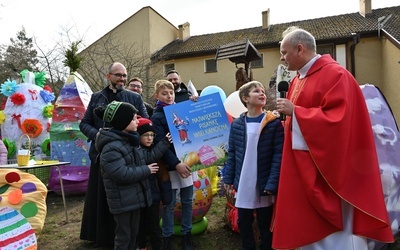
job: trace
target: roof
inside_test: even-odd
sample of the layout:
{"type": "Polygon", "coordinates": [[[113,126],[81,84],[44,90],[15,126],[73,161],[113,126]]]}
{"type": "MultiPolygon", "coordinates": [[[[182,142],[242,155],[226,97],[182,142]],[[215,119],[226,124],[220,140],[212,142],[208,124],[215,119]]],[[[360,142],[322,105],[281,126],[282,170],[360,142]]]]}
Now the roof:
{"type": "Polygon", "coordinates": [[[236,63],[248,63],[254,60],[258,60],[262,58],[257,50],[251,43],[248,39],[244,40],[245,41],[231,43],[219,46],[219,47],[216,54],[216,59],[219,60],[224,59],[228,59],[232,62],[236,63]]]}
{"type": "Polygon", "coordinates": [[[400,48],[400,6],[390,7],[372,10],[373,11],[364,18],[359,12],[306,20],[283,23],[270,25],[267,29],[262,29],[262,26],[244,29],[202,35],[192,36],[183,41],[177,39],[168,44],[157,52],[153,54],[152,59],[161,57],[165,60],[182,58],[215,53],[220,46],[225,44],[239,42],[248,39],[257,49],[278,47],[283,32],[290,26],[297,26],[306,30],[313,34],[316,39],[317,43],[325,43],[331,41],[342,42],[353,40],[353,34],[356,33],[363,37],[378,36],[378,18],[382,24],[381,32],[390,36],[394,39],[394,43],[400,48]]]}

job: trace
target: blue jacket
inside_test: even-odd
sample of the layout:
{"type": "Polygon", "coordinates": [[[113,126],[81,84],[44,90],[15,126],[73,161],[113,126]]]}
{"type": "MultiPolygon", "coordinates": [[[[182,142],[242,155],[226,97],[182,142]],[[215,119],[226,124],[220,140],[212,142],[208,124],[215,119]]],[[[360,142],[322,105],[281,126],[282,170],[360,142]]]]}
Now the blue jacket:
{"type": "MultiPolygon", "coordinates": [[[[163,107],[156,107],[151,118],[151,120],[153,123],[155,131],[156,136],[154,140],[154,144],[158,143],[159,141],[163,139],[168,132],[170,132],[164,111],[163,107]]],[[[180,163],[181,162],[176,155],[176,152],[174,148],[173,144],[170,144],[170,149],[166,152],[162,158],[162,160],[169,166],[167,166],[169,171],[177,170],[176,169],[176,165],[180,163]]]]}
{"type": "MultiPolygon", "coordinates": [[[[262,192],[266,189],[276,195],[278,186],[283,146],[284,133],[282,124],[276,115],[269,111],[266,111],[266,116],[261,125],[262,130],[258,141],[257,152],[254,153],[254,157],[257,157],[257,184],[260,195],[267,195],[262,192]]],[[[246,114],[244,113],[232,122],[230,132],[229,139],[228,158],[225,164],[223,179],[225,184],[233,184],[234,190],[238,190],[240,176],[241,174],[244,157],[246,153],[252,154],[253,152],[246,152],[247,137],[246,134],[246,121],[245,123],[246,114]]]]}

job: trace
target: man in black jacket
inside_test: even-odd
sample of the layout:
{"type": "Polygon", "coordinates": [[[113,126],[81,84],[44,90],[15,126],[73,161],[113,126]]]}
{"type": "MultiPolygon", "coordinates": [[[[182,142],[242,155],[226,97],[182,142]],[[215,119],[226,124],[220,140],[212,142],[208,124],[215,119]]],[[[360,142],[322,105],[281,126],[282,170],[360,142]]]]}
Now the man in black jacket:
{"type": "MultiPolygon", "coordinates": [[[[126,88],[139,94],[143,97],[142,93],[143,91],[143,80],[142,80],[138,77],[132,77],[128,82],[126,88]]],[[[146,102],[144,102],[148,115],[151,117],[153,113],[154,105],[152,105],[146,102]]]]}
{"type": "Polygon", "coordinates": [[[137,93],[125,89],[125,85],[127,80],[127,71],[124,65],[118,62],[114,62],[108,68],[106,75],[109,82],[108,86],[92,95],[86,111],[82,120],[79,125],[80,130],[88,139],[91,143],[89,151],[89,157],[91,162],[87,190],[84,207],[81,226],[80,239],[94,242],[94,247],[101,247],[112,246],[114,242],[114,234],[115,224],[113,216],[110,212],[107,204],[103,181],[101,175],[99,165],[97,158],[98,153],[95,147],[95,140],[100,128],[107,127],[111,125],[106,123],[94,114],[94,108],[101,106],[105,106],[114,101],[127,102],[131,104],[138,110],[138,114],[142,117],[148,118],[148,116],[142,97],[137,93]]]}
{"type": "Polygon", "coordinates": [[[198,97],[199,96],[192,95],[186,86],[181,80],[179,73],[175,70],[171,70],[167,72],[167,80],[173,83],[175,91],[175,102],[177,103],[191,99],[189,100],[197,101],[198,97]]]}

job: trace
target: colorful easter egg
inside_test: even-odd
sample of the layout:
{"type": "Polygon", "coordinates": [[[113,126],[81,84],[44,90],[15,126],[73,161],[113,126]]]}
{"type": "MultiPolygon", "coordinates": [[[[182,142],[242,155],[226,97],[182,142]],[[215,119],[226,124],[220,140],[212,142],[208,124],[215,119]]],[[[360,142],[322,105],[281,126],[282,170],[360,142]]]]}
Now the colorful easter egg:
{"type": "Polygon", "coordinates": [[[212,146],[213,149],[215,154],[216,154],[217,159],[220,159],[225,158],[226,155],[224,150],[221,147],[217,146],[212,146]]]}
{"type": "Polygon", "coordinates": [[[198,154],[200,158],[200,162],[204,165],[210,165],[215,162],[217,161],[217,156],[215,152],[212,147],[207,145],[203,145],[199,150],[198,154]]]}
{"type": "MultiPolygon", "coordinates": [[[[7,207],[16,210],[19,214],[25,218],[32,229],[35,236],[39,237],[44,225],[47,209],[46,203],[47,189],[46,185],[35,176],[31,174],[19,170],[11,169],[0,169],[0,195],[1,197],[0,208],[4,208],[7,207]]],[[[2,249],[2,233],[7,232],[0,226],[0,249],[2,249]]],[[[20,249],[31,249],[29,248],[17,248],[20,249]]],[[[0,214],[0,225],[2,222],[0,214]]]]}
{"type": "Polygon", "coordinates": [[[3,243],[1,249],[37,249],[37,238],[33,229],[31,225],[25,217],[19,213],[16,209],[9,207],[2,207],[0,210],[0,218],[2,218],[0,221],[0,242],[3,243]]]}
{"type": "Polygon", "coordinates": [[[191,166],[199,163],[199,159],[200,160],[198,155],[197,152],[191,151],[193,152],[190,152],[184,155],[181,160],[183,162],[189,166],[191,166]]]}

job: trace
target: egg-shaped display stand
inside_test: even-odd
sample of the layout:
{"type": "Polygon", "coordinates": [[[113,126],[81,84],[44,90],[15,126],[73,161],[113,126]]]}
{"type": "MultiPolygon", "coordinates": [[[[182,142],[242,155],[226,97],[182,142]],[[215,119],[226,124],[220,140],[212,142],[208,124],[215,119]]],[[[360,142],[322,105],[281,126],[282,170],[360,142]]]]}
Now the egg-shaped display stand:
{"type": "MultiPolygon", "coordinates": [[[[203,232],[207,229],[208,222],[205,216],[209,210],[212,204],[212,196],[213,198],[211,183],[209,178],[204,170],[197,170],[198,179],[193,182],[193,198],[192,221],[192,229],[191,233],[194,235],[203,232]]],[[[181,213],[182,215],[179,189],[178,188],[176,199],[176,203],[174,209],[174,235],[181,235],[180,227],[181,219],[181,213]]]]}

